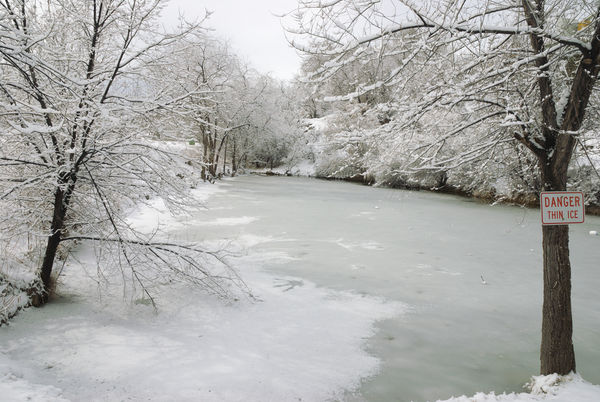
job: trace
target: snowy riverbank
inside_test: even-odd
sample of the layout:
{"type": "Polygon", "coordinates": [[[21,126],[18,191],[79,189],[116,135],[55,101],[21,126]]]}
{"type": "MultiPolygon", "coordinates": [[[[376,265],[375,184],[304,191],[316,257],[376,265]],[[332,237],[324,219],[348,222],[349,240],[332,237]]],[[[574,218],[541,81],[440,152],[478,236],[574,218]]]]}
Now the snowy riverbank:
{"type": "MultiPolygon", "coordinates": [[[[268,252],[256,246],[272,239],[246,233],[225,241],[231,253],[230,262],[237,269],[258,299],[225,303],[188,286],[164,284],[153,289],[158,295],[159,310],[157,314],[143,299],[123,300],[120,286],[99,286],[94,279],[96,268],[93,249],[81,247],[64,269],[58,297],[42,309],[28,309],[15,318],[9,327],[0,328],[0,399],[11,401],[80,401],[146,400],[165,401],[314,401],[362,399],[357,393],[362,380],[377,373],[381,362],[366,351],[369,340],[376,332],[376,321],[405,314],[409,306],[355,293],[320,288],[303,278],[267,273],[261,269],[265,264],[284,263],[292,257],[283,253],[268,252]]],[[[453,401],[564,401],[575,402],[600,400],[600,389],[574,376],[556,385],[557,377],[538,378],[533,393],[503,395],[485,394],[449,399],[453,401]]],[[[173,217],[157,201],[134,212],[129,222],[141,231],[152,232],[157,226],[167,232],[189,226],[196,226],[207,232],[230,225],[243,226],[254,221],[252,216],[233,216],[227,219],[211,217],[210,212],[189,217],[173,217]]],[[[196,192],[197,199],[202,202],[236,184],[226,181],[213,186],[201,185],[196,192]]]]}
{"type": "Polygon", "coordinates": [[[593,385],[583,380],[580,376],[573,374],[566,376],[559,376],[555,374],[546,376],[535,376],[527,386],[531,392],[515,394],[516,393],[497,395],[493,393],[478,393],[471,397],[462,396],[455,398],[451,398],[443,402],[524,402],[545,401],[568,402],[589,402],[598,401],[600,397],[600,386],[593,385]]]}
{"type": "MultiPolygon", "coordinates": [[[[362,378],[374,374],[378,368],[378,360],[364,351],[365,343],[374,334],[374,322],[402,313],[405,306],[351,293],[322,289],[302,279],[283,276],[277,277],[260,272],[261,263],[282,257],[251,252],[248,247],[263,240],[253,236],[230,241],[228,247],[237,253],[230,260],[260,301],[243,300],[225,303],[190,287],[166,285],[154,290],[159,293],[159,313],[140,300],[124,301],[117,287],[98,286],[94,280],[95,267],[93,250],[82,246],[65,268],[58,297],[42,309],[27,309],[0,331],[0,393],[6,401],[118,400],[237,401],[275,401],[339,399],[347,392],[357,389],[362,378]]],[[[151,230],[159,223],[164,230],[181,225],[182,221],[169,215],[158,203],[157,211],[144,207],[130,222],[140,229],[151,230]]],[[[201,199],[219,188],[210,186],[196,195],[201,199]]],[[[230,222],[211,222],[216,225],[230,222]]]]}

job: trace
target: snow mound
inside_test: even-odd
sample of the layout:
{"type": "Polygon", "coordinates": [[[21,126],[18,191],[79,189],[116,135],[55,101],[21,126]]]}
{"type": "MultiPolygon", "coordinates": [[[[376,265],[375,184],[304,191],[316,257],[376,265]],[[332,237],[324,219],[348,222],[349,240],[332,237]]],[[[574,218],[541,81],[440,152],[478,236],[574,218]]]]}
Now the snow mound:
{"type": "Polygon", "coordinates": [[[578,374],[571,373],[565,376],[561,376],[554,374],[543,376],[534,376],[526,386],[532,393],[516,393],[496,395],[493,392],[488,394],[482,393],[478,393],[471,397],[463,396],[437,402],[493,402],[497,401],[508,402],[554,401],[559,402],[593,402],[600,401],[600,386],[591,384],[582,379],[578,374]]]}

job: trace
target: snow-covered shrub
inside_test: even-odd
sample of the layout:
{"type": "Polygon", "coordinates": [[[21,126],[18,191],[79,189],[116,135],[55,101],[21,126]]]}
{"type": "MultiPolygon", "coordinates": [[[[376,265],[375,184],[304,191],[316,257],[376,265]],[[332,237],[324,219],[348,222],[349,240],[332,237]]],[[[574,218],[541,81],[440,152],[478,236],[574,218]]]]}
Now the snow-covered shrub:
{"type": "Polygon", "coordinates": [[[367,146],[358,136],[354,136],[350,133],[346,132],[344,133],[339,133],[336,140],[330,142],[322,145],[322,151],[317,157],[315,163],[315,172],[318,177],[348,179],[355,178],[364,174],[366,169],[363,163],[367,146]]]}
{"type": "Polygon", "coordinates": [[[12,255],[4,249],[0,258],[0,326],[7,323],[20,310],[29,306],[36,301],[31,299],[42,291],[42,284],[38,276],[34,274],[34,271],[21,260],[12,255]]]}
{"type": "Polygon", "coordinates": [[[586,205],[600,207],[600,132],[594,131],[589,131],[584,134],[579,147],[576,148],[574,158],[572,159],[569,171],[569,185],[571,189],[584,192],[586,205]]]}
{"type": "Polygon", "coordinates": [[[312,119],[307,121],[309,128],[307,136],[312,139],[310,146],[313,151],[315,162],[315,174],[319,177],[345,179],[363,179],[367,173],[368,161],[376,151],[371,142],[370,127],[377,123],[377,116],[371,113],[366,114],[367,108],[361,104],[350,103],[341,111],[319,119],[312,119]]]}

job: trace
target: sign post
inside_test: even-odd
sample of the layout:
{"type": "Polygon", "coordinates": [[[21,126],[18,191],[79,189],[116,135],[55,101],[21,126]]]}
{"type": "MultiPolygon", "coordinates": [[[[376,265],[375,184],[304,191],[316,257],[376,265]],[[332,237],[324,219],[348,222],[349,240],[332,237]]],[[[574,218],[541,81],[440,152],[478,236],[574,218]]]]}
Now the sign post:
{"type": "Polygon", "coordinates": [[[583,223],[585,217],[584,196],[582,192],[542,192],[540,195],[540,201],[542,221],[542,225],[562,225],[583,223]]]}

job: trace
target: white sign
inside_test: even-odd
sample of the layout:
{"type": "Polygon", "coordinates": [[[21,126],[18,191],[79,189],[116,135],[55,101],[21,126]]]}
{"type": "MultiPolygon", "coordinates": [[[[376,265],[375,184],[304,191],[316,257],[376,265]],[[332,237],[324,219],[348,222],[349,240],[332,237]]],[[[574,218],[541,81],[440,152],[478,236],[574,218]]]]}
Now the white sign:
{"type": "Polygon", "coordinates": [[[584,203],[584,196],[582,192],[568,192],[542,192],[540,198],[542,221],[542,225],[561,225],[568,224],[583,223],[585,214],[584,203]]]}

